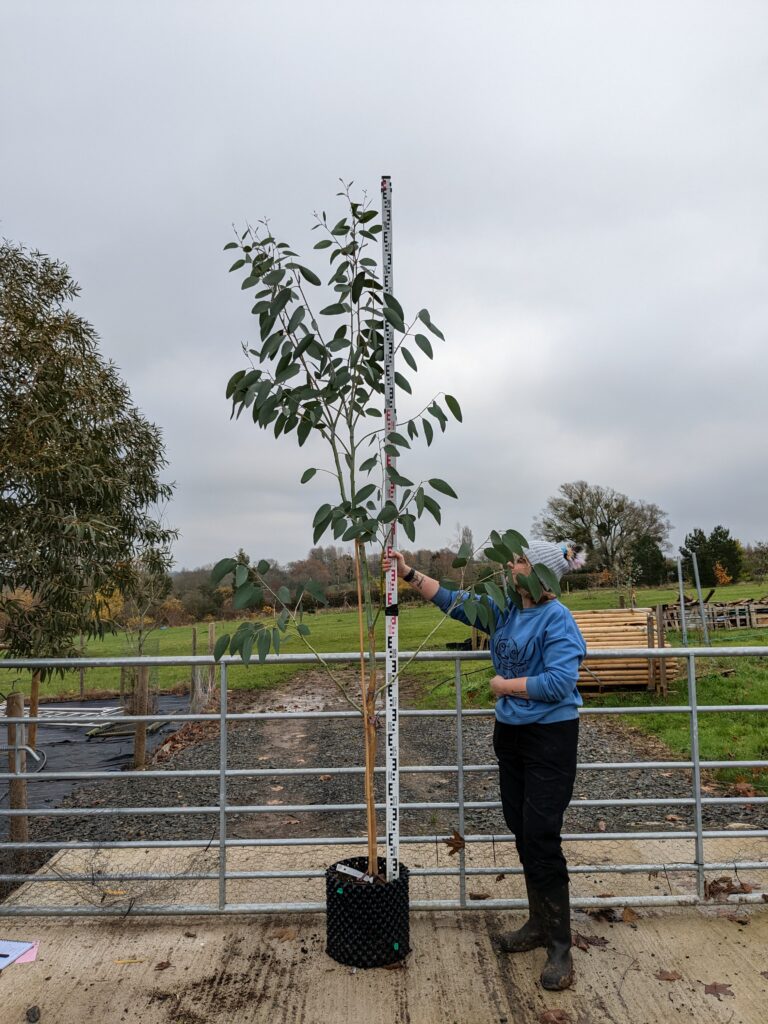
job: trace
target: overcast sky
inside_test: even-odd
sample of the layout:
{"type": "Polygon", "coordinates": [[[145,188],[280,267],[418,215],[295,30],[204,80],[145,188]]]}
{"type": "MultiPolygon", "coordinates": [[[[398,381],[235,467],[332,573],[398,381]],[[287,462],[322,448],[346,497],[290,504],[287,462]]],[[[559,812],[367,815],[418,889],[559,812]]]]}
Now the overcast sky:
{"type": "Polygon", "coordinates": [[[146,0],[3,0],[0,11],[0,235],[64,259],[83,289],[77,308],[100,333],[102,353],[118,364],[140,409],[163,429],[176,495],[167,517],[178,529],[177,566],[212,563],[242,545],[255,557],[302,558],[310,546],[312,513],[333,494],[321,483],[298,484],[304,467],[322,464],[323,450],[230,421],[225,382],[243,363],[239,343],[255,336],[249,304],[222,251],[235,226],[268,215],[276,233],[325,269],[312,247],[313,210],[335,211],[339,176],[378,198],[380,174],[393,175],[395,290],[408,312],[426,306],[447,337],[408,401],[399,393],[401,418],[434,391],[448,391],[462,402],[464,421],[399,463],[411,479],[438,476],[451,481],[461,500],[445,501],[443,526],[422,519],[418,546],[442,546],[466,523],[479,542],[492,527],[525,530],[561,482],[584,478],[659,504],[673,519],[675,544],[692,528],[724,524],[744,542],[768,538],[768,289],[768,5],[762,0],[653,0],[448,2],[146,0]]]}

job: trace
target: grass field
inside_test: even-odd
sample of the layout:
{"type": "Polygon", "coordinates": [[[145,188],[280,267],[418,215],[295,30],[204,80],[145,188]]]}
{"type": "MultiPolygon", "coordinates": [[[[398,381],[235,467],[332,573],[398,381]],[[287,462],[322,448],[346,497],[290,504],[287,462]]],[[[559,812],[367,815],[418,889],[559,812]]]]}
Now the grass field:
{"type": "MultiPolygon", "coordinates": [[[[700,659],[697,668],[699,704],[745,703],[768,704],[768,657],[745,659],[700,659]],[[735,669],[734,675],[722,676],[725,669],[735,669]]],[[[700,715],[701,758],[717,760],[768,760],[768,726],[764,712],[700,715]]],[[[447,642],[466,639],[470,629],[441,615],[433,605],[409,605],[404,608],[399,620],[400,650],[414,650],[434,627],[443,621],[426,646],[430,650],[444,650],[447,642]]],[[[306,617],[313,646],[321,652],[355,651],[359,631],[355,612],[329,612],[306,617]]],[[[434,708],[454,705],[453,665],[449,663],[413,664],[403,675],[418,684],[421,708],[434,708]]],[[[632,725],[657,736],[682,757],[690,754],[689,722],[686,715],[650,714],[625,716],[632,725]]],[[[236,666],[230,670],[230,686],[240,689],[272,688],[296,672],[317,667],[253,663],[250,667],[236,666]]],[[[490,663],[468,664],[461,680],[466,707],[491,707],[492,701],[487,682],[492,673],[490,663]]],[[[166,656],[191,654],[192,626],[158,630],[151,636],[148,653],[166,656]]],[[[720,630],[712,633],[713,646],[768,646],[768,630],[720,630]]],[[[663,703],[663,699],[651,692],[625,692],[585,696],[587,703],[638,706],[663,703]]],[[[119,669],[96,668],[85,671],[86,692],[118,692],[119,669]]],[[[574,610],[614,606],[614,592],[602,591],[564,595],[564,602],[574,610]]],[[[79,673],[71,672],[47,680],[43,687],[43,695],[76,696],[79,689],[79,673]]],[[[118,657],[129,653],[124,636],[111,636],[88,645],[87,656],[118,657]]],[[[157,669],[152,683],[164,691],[189,683],[190,669],[182,667],[157,669]]],[[[751,781],[761,792],[768,792],[768,773],[734,769],[721,772],[723,779],[751,781]]],[[[759,586],[739,585],[717,589],[720,600],[736,600],[762,596],[759,586]]],[[[7,692],[15,681],[16,689],[29,692],[29,675],[6,670],[0,684],[0,691],[7,692]]],[[[652,606],[675,595],[669,591],[639,591],[637,604],[652,606]]],[[[681,704],[686,702],[686,680],[684,675],[672,685],[666,703],[681,704]]],[[[305,652],[304,642],[295,639],[283,645],[283,653],[305,652]]],[[[198,653],[207,641],[207,623],[198,629],[198,653]]],[[[217,635],[235,629],[236,622],[216,625],[217,635]]],[[[383,648],[383,621],[379,621],[379,647],[383,648]]],[[[680,646],[680,636],[672,633],[668,641],[680,646]]],[[[690,638],[692,644],[702,643],[695,631],[690,638]]]]}

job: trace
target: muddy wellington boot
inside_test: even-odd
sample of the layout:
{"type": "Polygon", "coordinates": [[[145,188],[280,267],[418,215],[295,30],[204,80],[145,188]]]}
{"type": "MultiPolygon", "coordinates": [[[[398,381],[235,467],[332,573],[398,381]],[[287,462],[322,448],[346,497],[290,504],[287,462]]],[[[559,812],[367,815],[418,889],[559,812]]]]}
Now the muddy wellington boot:
{"type": "Polygon", "coordinates": [[[547,941],[543,918],[540,906],[540,897],[526,876],[525,880],[529,906],[529,919],[517,930],[501,933],[497,940],[500,948],[505,952],[512,953],[532,950],[546,945],[547,941]]]}
{"type": "Polygon", "coordinates": [[[547,960],[540,979],[542,987],[548,990],[562,990],[570,987],[573,982],[574,975],[571,948],[572,942],[570,920],[569,885],[565,882],[539,894],[540,908],[547,937],[547,960]]]}

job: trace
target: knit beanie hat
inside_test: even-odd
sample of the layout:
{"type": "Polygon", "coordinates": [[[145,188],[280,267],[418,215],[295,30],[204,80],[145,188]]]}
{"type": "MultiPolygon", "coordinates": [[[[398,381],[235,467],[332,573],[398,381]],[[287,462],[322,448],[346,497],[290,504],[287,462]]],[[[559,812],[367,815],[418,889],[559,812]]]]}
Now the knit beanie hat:
{"type": "Polygon", "coordinates": [[[582,568],[587,560],[580,546],[568,541],[559,542],[533,541],[524,550],[526,557],[532,565],[542,563],[552,570],[558,580],[566,573],[582,568]]]}

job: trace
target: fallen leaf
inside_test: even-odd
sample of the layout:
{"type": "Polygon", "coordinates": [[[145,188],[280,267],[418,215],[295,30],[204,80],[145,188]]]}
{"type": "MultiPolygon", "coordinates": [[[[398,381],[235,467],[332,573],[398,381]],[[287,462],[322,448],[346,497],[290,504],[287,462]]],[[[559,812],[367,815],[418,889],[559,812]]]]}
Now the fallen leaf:
{"type": "Polygon", "coordinates": [[[465,848],[465,842],[464,837],[459,834],[455,829],[451,837],[443,841],[449,848],[449,855],[451,856],[465,848]]]}
{"type": "Polygon", "coordinates": [[[257,757],[257,760],[261,762],[268,760],[269,760],[269,755],[262,755],[257,757]]]}
{"type": "Polygon", "coordinates": [[[625,923],[631,924],[635,922],[640,919],[640,915],[630,907],[624,907],[622,914],[622,921],[625,923]]]}
{"type": "Polygon", "coordinates": [[[319,776],[319,777],[321,781],[330,781],[332,778],[332,776],[328,774],[323,774],[319,776]]]}
{"type": "Polygon", "coordinates": [[[300,823],[299,819],[289,818],[283,820],[283,824],[293,825],[301,824],[300,823]]]}
{"type": "Polygon", "coordinates": [[[267,805],[279,805],[283,802],[282,801],[276,798],[272,799],[267,800],[267,805]]]}
{"type": "Polygon", "coordinates": [[[748,925],[750,922],[750,917],[744,913],[730,912],[723,915],[726,919],[742,926],[748,925]]]}
{"type": "Polygon", "coordinates": [[[722,996],[726,996],[735,997],[735,995],[731,990],[731,985],[728,983],[714,983],[705,984],[705,994],[716,996],[719,1002],[722,996]]]}
{"type": "Polygon", "coordinates": [[[761,971],[760,974],[763,977],[767,979],[768,979],[768,971],[761,971]]]}
{"type": "Polygon", "coordinates": [[[741,781],[734,784],[733,791],[738,796],[748,797],[757,796],[757,791],[753,785],[745,781],[741,781]]]}
{"type": "Polygon", "coordinates": [[[682,820],[681,816],[674,814],[667,814],[664,819],[669,822],[679,822],[682,820]]]}
{"type": "Polygon", "coordinates": [[[269,937],[278,939],[278,940],[283,942],[295,939],[297,938],[298,932],[295,927],[283,927],[274,929],[269,933],[269,937]]]}
{"type": "Polygon", "coordinates": [[[116,964],[137,964],[145,962],[144,959],[134,958],[129,958],[125,959],[118,959],[112,960],[116,964]]]}
{"type": "Polygon", "coordinates": [[[557,1008],[544,1011],[540,1013],[537,1019],[540,1024],[572,1024],[573,1018],[568,1012],[562,1009],[557,1008]]]}
{"type": "Polygon", "coordinates": [[[490,893],[481,892],[476,893],[469,893],[469,900],[485,900],[491,898],[490,893]]]}
{"type": "Polygon", "coordinates": [[[729,876],[721,876],[713,880],[705,883],[705,898],[712,899],[724,894],[727,895],[741,893],[751,893],[755,887],[752,884],[735,880],[729,876]]]}
{"type": "Polygon", "coordinates": [[[588,935],[575,931],[572,933],[572,944],[583,951],[588,951],[590,946],[603,947],[608,945],[608,940],[603,937],[588,935]]]}
{"type": "Polygon", "coordinates": [[[671,982],[682,980],[682,975],[674,971],[661,970],[654,974],[654,977],[659,980],[671,982]]]}
{"type": "Polygon", "coordinates": [[[272,784],[274,785],[270,785],[270,789],[275,792],[281,791],[285,788],[282,785],[278,784],[272,784]]]}
{"type": "Polygon", "coordinates": [[[495,882],[499,882],[505,879],[505,874],[502,872],[495,877],[495,882]]]}
{"type": "Polygon", "coordinates": [[[161,961],[155,965],[155,971],[162,971],[172,967],[171,961],[161,961]]]}
{"type": "Polygon", "coordinates": [[[605,819],[599,819],[597,823],[597,829],[601,832],[605,832],[607,827],[605,819]]]}

